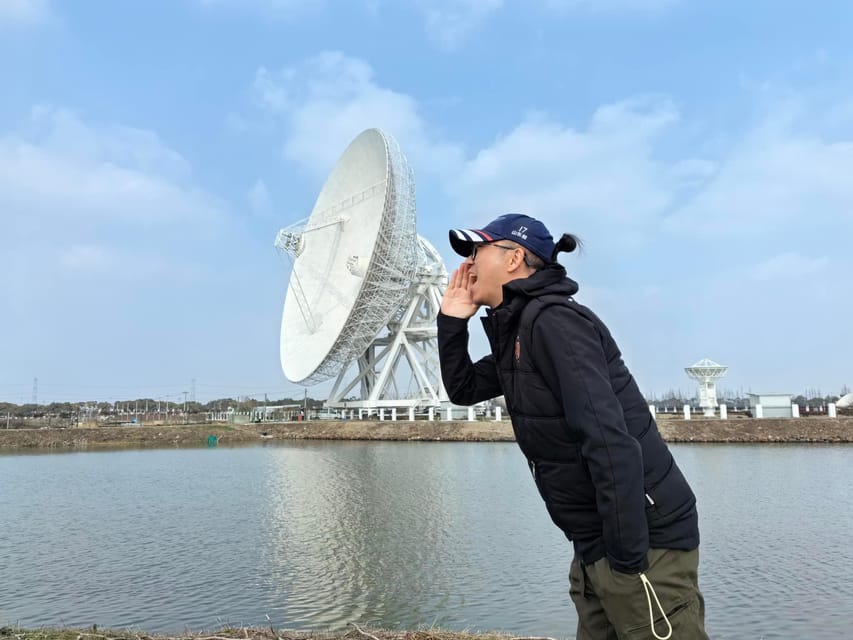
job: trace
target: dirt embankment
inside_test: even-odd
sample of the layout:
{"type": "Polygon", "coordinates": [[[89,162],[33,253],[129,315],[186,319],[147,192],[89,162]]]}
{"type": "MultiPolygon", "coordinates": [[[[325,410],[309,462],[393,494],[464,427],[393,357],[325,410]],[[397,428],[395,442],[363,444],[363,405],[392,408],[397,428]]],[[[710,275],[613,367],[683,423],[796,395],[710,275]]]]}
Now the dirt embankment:
{"type": "MultiPolygon", "coordinates": [[[[141,447],[206,446],[210,436],[216,436],[217,443],[222,445],[294,439],[494,442],[515,440],[510,422],[479,421],[475,422],[415,421],[313,421],[304,422],[227,425],[132,426],[54,429],[0,429],[0,449],[25,449],[141,447]]],[[[664,438],[671,442],[832,443],[853,442],[853,417],[799,419],[677,420],[660,420],[659,427],[664,438]]]]}
{"type": "Polygon", "coordinates": [[[776,442],[799,443],[853,443],[853,417],[828,418],[824,417],[810,418],[782,419],[750,419],[724,420],[714,419],[666,420],[659,421],[659,428],[665,440],[672,442],[742,442],[763,443],[776,442]]]}
{"type": "Polygon", "coordinates": [[[459,632],[443,630],[435,627],[413,631],[376,629],[350,622],[347,631],[332,632],[320,631],[302,631],[283,629],[252,627],[227,627],[211,632],[185,632],[176,636],[154,635],[135,630],[99,629],[96,624],[86,629],[64,628],[51,628],[25,629],[0,625],[0,640],[272,640],[544,640],[548,639],[522,638],[499,632],[459,632]]]}
{"type": "Polygon", "coordinates": [[[311,421],[303,422],[232,425],[211,424],[201,425],[100,427],[56,429],[0,429],[0,449],[89,448],[132,446],[155,447],[188,446],[205,446],[210,436],[216,436],[217,443],[222,445],[293,439],[353,440],[456,441],[513,441],[514,437],[509,422],[343,421],[311,421]]]}

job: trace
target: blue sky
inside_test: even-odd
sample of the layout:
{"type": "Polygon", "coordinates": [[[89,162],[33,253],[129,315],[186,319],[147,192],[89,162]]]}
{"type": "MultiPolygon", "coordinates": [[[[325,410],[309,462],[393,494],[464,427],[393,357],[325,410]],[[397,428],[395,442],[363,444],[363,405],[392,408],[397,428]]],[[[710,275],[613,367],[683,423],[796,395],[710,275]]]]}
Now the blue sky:
{"type": "MultiPolygon", "coordinates": [[[[581,287],[579,298],[608,322],[644,392],[693,389],[682,368],[706,356],[731,367],[721,388],[799,393],[808,387],[836,393],[853,383],[849,279],[853,266],[853,10],[847,2],[636,0],[191,0],[59,3],[48,0],[0,0],[0,335],[0,401],[29,402],[34,376],[39,379],[39,401],[117,399],[140,396],[181,398],[194,378],[198,400],[233,395],[302,395],[303,388],[284,379],[278,360],[279,325],[288,272],[272,245],[276,230],[308,215],[325,175],[351,139],[364,128],[379,127],[397,137],[417,176],[419,232],[440,249],[450,269],[456,262],[445,236],[449,227],[481,225],[502,212],[522,211],[543,219],[554,232],[573,232],[585,239],[585,252],[561,259],[581,287]]],[[[486,351],[480,335],[471,342],[475,355],[486,351]]]]}

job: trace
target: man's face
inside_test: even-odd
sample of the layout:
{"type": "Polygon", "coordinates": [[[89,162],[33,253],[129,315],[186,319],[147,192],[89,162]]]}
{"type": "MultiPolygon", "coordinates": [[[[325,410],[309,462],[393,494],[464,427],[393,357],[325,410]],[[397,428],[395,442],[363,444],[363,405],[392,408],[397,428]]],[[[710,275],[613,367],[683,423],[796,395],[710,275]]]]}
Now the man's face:
{"type": "Polygon", "coordinates": [[[507,268],[515,252],[521,250],[503,241],[475,244],[473,253],[466,260],[469,266],[469,290],[472,300],[475,304],[496,307],[501,303],[503,295],[502,286],[513,278],[507,268]]]}

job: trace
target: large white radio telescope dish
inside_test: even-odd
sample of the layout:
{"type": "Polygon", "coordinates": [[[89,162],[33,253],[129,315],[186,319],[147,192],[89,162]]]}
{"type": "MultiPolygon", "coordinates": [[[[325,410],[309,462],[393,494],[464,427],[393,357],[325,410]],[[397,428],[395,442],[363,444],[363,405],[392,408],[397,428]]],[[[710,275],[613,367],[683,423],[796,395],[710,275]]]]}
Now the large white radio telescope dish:
{"type": "Polygon", "coordinates": [[[309,218],[279,231],[275,243],[293,262],[282,316],[280,353],[283,372],[290,381],[311,384],[339,376],[328,405],[337,406],[345,393],[359,384],[363,406],[392,406],[437,401],[443,390],[434,360],[435,342],[434,321],[446,281],[446,270],[436,250],[416,232],[414,181],[407,162],[393,138],[377,129],[368,129],[355,138],[340,157],[319,194],[309,218]],[[400,393],[393,372],[402,356],[408,362],[410,374],[416,378],[415,393],[400,393]],[[358,360],[360,375],[348,386],[342,386],[347,367],[358,360]],[[386,327],[392,338],[378,336],[386,327]],[[387,371],[377,368],[384,358],[387,371]]]}

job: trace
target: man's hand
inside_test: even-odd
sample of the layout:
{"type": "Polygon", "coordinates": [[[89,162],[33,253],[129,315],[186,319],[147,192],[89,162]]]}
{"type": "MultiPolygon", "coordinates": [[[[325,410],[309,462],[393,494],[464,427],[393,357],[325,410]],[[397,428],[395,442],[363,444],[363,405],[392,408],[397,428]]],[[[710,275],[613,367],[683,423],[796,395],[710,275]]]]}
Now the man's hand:
{"type": "Polygon", "coordinates": [[[451,274],[446,290],[441,303],[441,312],[445,315],[465,319],[470,318],[478,311],[479,306],[472,301],[469,289],[469,273],[470,265],[463,261],[461,266],[451,274]]]}

